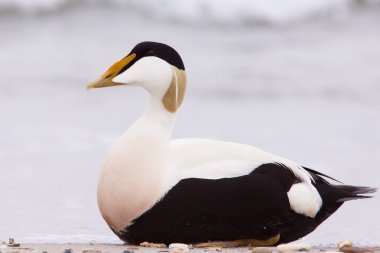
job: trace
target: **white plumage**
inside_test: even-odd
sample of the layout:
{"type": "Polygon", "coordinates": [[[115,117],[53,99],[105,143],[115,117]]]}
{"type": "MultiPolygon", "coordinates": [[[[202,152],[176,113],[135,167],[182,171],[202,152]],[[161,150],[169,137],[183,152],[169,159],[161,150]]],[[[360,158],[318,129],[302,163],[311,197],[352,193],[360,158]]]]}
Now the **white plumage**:
{"type": "MultiPolygon", "coordinates": [[[[261,208],[269,208],[270,217],[258,217],[257,223],[268,220],[264,225],[252,224],[255,232],[251,235],[240,235],[236,234],[236,238],[260,237],[259,231],[265,234],[269,226],[275,226],[269,235],[274,237],[270,239],[271,244],[281,242],[281,235],[288,241],[310,232],[341,205],[341,199],[365,198],[357,194],[373,192],[372,188],[347,186],[333,186],[321,178],[321,173],[304,168],[293,161],[274,155],[249,145],[208,139],[171,139],[176,113],[182,103],[186,87],[186,77],[183,64],[178,54],[167,45],[151,42],[145,42],[137,45],[128,56],[116,63],[96,81],[90,84],[89,88],[123,85],[139,86],[147,90],[150,96],[150,102],[145,112],[120,138],[111,149],[102,169],[98,185],[98,203],[101,214],[108,224],[120,238],[131,241],[148,240],[173,240],[178,237],[187,242],[197,241],[197,235],[205,226],[213,231],[213,223],[208,224],[208,211],[197,216],[197,210],[177,210],[168,199],[172,198],[179,202],[174,205],[181,205],[181,194],[186,198],[183,203],[192,208],[192,198],[196,201],[203,196],[193,197],[193,193],[196,189],[187,186],[188,179],[200,179],[192,184],[202,187],[217,185],[227,196],[235,190],[218,184],[223,181],[227,185],[236,185],[236,179],[241,178],[243,184],[249,177],[260,187],[254,189],[261,192],[259,196],[252,191],[253,202],[258,201],[258,207],[250,206],[254,212],[263,215],[261,208]],[[171,217],[177,217],[175,224],[182,224],[184,218],[190,229],[190,223],[201,223],[193,227],[195,232],[180,236],[158,237],[154,234],[145,235],[147,227],[154,231],[159,228],[159,220],[153,219],[148,226],[145,222],[158,215],[159,219],[168,214],[167,222],[171,222],[171,217]],[[325,203],[316,187],[321,187],[325,193],[330,191],[332,196],[324,195],[329,202],[325,203]],[[312,223],[307,218],[315,218],[321,212],[318,222],[312,223]],[[306,231],[301,233],[291,230],[298,226],[306,231]],[[291,228],[280,227],[288,223],[291,228]],[[274,209],[279,209],[279,213],[272,213],[274,209]],[[269,164],[271,168],[262,168],[269,164]],[[260,172],[252,175],[259,168],[260,172]],[[324,204],[326,210],[321,211],[324,204]],[[263,182],[257,180],[262,178],[263,182]]],[[[210,200],[203,203],[211,209],[215,207],[209,202],[216,198],[217,205],[223,204],[223,196],[215,196],[210,200]]],[[[211,213],[210,220],[224,214],[211,213]]],[[[242,217],[242,222],[251,217],[242,217]]],[[[233,241],[235,235],[227,237],[233,241]]],[[[250,192],[244,192],[243,195],[249,196],[250,192]]],[[[177,229],[187,229],[178,225],[177,229]]],[[[203,237],[208,240],[207,233],[203,237]]],[[[227,236],[222,234],[220,238],[227,236]]]]}
{"type": "MultiPolygon", "coordinates": [[[[310,206],[310,200],[305,198],[295,200],[300,194],[290,194],[290,203],[294,211],[311,216],[315,215],[321,206],[322,200],[315,188],[311,183],[311,177],[301,166],[287,159],[271,154],[249,145],[206,139],[184,139],[170,140],[175,121],[175,114],[166,110],[161,101],[172,79],[175,78],[175,84],[178,85],[176,74],[171,69],[168,63],[155,57],[145,57],[138,61],[127,71],[114,78],[115,82],[142,86],[150,93],[150,102],[148,107],[141,117],[124,133],[111,150],[102,171],[98,187],[98,202],[104,218],[116,229],[120,230],[128,225],[131,221],[150,208],[168,191],[183,178],[201,178],[214,179],[227,178],[247,175],[262,164],[271,163],[277,163],[285,165],[284,169],[290,169],[303,183],[305,192],[311,197],[314,205],[310,206]],[[308,206],[307,211],[299,206],[308,206]],[[152,73],[148,76],[144,73],[152,73]],[[149,178],[155,178],[154,182],[149,178]]],[[[177,86],[174,99],[178,101],[178,88],[177,86]]]]}

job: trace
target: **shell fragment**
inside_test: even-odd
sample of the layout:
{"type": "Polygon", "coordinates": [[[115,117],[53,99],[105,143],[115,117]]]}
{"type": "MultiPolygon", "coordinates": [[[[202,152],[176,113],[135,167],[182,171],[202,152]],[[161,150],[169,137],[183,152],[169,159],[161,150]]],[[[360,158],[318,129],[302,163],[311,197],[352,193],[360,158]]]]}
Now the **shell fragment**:
{"type": "Polygon", "coordinates": [[[277,246],[276,249],[281,252],[299,251],[310,251],[311,249],[311,245],[304,243],[294,243],[290,244],[282,244],[277,246]]]}

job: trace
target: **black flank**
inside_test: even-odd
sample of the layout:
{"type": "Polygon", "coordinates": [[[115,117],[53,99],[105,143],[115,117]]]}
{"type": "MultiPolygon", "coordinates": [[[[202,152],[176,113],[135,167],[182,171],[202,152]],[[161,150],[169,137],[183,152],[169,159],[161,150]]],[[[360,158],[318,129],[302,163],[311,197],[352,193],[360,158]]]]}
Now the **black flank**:
{"type": "Polygon", "coordinates": [[[213,241],[229,241],[241,239],[250,239],[265,240],[280,233],[280,241],[276,244],[285,243],[298,239],[311,232],[342,205],[344,200],[367,197],[369,196],[358,195],[372,192],[376,189],[350,186],[333,185],[322,178],[320,173],[307,169],[315,180],[314,184],[323,199],[323,206],[314,219],[294,212],[290,208],[287,193],[293,184],[300,182],[289,169],[280,164],[271,163],[260,166],[248,175],[231,178],[224,178],[215,180],[195,178],[183,179],[176,185],[156,204],[148,211],[135,220],[132,224],[123,231],[116,234],[127,243],[138,244],[145,241],[169,244],[173,242],[190,243],[195,243],[213,241]]]}

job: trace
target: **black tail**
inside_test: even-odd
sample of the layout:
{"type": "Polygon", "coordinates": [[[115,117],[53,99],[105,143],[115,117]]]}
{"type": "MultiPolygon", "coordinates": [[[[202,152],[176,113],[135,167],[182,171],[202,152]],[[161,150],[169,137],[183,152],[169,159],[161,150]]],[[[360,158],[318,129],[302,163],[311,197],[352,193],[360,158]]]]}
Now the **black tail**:
{"type": "Polygon", "coordinates": [[[319,224],[329,217],[333,213],[346,201],[358,199],[364,199],[374,197],[366,194],[376,193],[377,188],[367,187],[362,186],[340,185],[332,184],[325,179],[326,178],[332,179],[330,177],[316,171],[305,168],[312,176],[315,182],[315,186],[320,194],[323,201],[322,207],[317,215],[316,220],[319,224]]]}
{"type": "Polygon", "coordinates": [[[340,185],[330,184],[325,178],[331,179],[337,182],[342,183],[337,180],[326,175],[311,169],[305,168],[312,176],[315,182],[316,187],[320,193],[323,200],[324,201],[332,203],[342,203],[349,200],[361,199],[370,198],[374,196],[364,195],[369,194],[377,192],[377,188],[367,187],[362,186],[340,185]]]}
{"type": "Polygon", "coordinates": [[[315,218],[315,222],[319,224],[321,223],[337,210],[344,202],[350,200],[371,198],[372,196],[366,194],[368,194],[376,192],[376,188],[358,186],[344,185],[339,185],[331,184],[325,180],[320,177],[315,182],[315,186],[320,194],[323,201],[322,207],[315,218]]]}
{"type": "Polygon", "coordinates": [[[370,194],[376,192],[377,188],[345,185],[338,185],[330,183],[326,179],[338,181],[317,171],[305,168],[311,175],[314,180],[314,184],[322,199],[322,207],[314,218],[307,217],[303,215],[295,213],[292,216],[294,220],[284,225],[279,243],[286,243],[300,238],[316,229],[319,225],[336,211],[345,201],[359,199],[371,198],[370,194]]]}
{"type": "Polygon", "coordinates": [[[344,202],[350,200],[361,199],[370,198],[374,196],[364,195],[362,194],[369,194],[377,192],[377,188],[365,187],[359,186],[339,185],[334,185],[334,189],[335,188],[342,193],[342,197],[336,200],[338,202],[344,202]]]}

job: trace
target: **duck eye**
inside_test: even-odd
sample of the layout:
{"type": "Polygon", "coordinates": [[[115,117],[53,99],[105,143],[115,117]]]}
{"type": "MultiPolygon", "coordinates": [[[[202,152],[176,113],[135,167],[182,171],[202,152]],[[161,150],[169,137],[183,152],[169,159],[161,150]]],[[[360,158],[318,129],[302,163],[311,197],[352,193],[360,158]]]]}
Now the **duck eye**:
{"type": "Polygon", "coordinates": [[[153,50],[149,50],[145,55],[146,56],[156,56],[156,54],[153,50]]]}

